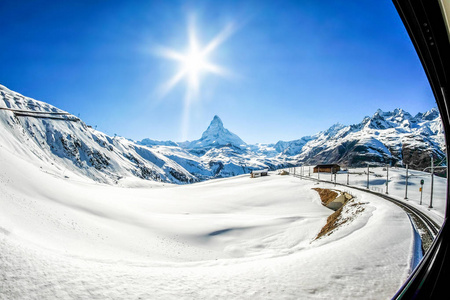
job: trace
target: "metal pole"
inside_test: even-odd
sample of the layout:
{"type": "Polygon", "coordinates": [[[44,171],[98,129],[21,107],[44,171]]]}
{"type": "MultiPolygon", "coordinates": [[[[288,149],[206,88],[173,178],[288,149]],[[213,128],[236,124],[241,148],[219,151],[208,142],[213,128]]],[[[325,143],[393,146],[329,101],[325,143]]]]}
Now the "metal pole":
{"type": "Polygon", "coordinates": [[[420,201],[419,205],[422,205],[422,201],[423,189],[423,185],[421,185],[420,192],[421,192],[420,195],[420,201]]]}
{"type": "Polygon", "coordinates": [[[434,178],[434,165],[433,158],[431,155],[431,188],[430,199],[430,203],[429,207],[430,209],[433,208],[432,204],[433,198],[433,194],[434,178]]]}
{"type": "Polygon", "coordinates": [[[406,166],[406,174],[405,189],[405,195],[404,199],[408,199],[407,195],[408,189],[408,169],[409,165],[407,163],[406,166]]]}
{"type": "Polygon", "coordinates": [[[331,175],[330,173],[331,176],[330,181],[333,181],[333,173],[334,169],[332,166],[331,171],[331,175]]]}
{"type": "Polygon", "coordinates": [[[367,189],[369,189],[369,163],[367,166],[367,189]]]}
{"type": "Polygon", "coordinates": [[[350,181],[350,169],[351,168],[347,167],[347,185],[349,185],[350,181]]]}
{"type": "Polygon", "coordinates": [[[318,180],[320,180],[320,168],[318,165],[318,180]]]}
{"type": "Polygon", "coordinates": [[[384,193],[388,194],[388,190],[389,174],[389,165],[387,165],[386,170],[387,170],[386,181],[386,192],[384,193]]]}
{"type": "Polygon", "coordinates": [[[334,186],[336,186],[336,173],[334,173],[334,186]]]}
{"type": "Polygon", "coordinates": [[[311,171],[310,173],[311,169],[310,171],[310,166],[308,167],[309,175],[307,176],[311,177],[311,171]]]}

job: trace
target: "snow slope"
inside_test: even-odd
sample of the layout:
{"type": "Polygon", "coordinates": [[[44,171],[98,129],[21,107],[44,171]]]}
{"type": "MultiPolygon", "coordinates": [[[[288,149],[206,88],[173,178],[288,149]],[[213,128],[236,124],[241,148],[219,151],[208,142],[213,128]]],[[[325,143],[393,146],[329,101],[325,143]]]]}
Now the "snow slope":
{"type": "Polygon", "coordinates": [[[331,211],[321,205],[314,183],[287,176],[271,175],[254,179],[244,176],[179,186],[129,178],[128,187],[119,187],[92,182],[82,177],[75,179],[69,169],[69,178],[63,178],[42,170],[33,160],[26,160],[2,145],[0,149],[0,208],[0,299],[209,299],[213,298],[266,299],[324,299],[389,299],[410,273],[413,242],[413,230],[406,214],[395,206],[370,195],[354,191],[358,201],[363,203],[364,211],[353,221],[348,223],[329,236],[314,240],[331,211]]]}

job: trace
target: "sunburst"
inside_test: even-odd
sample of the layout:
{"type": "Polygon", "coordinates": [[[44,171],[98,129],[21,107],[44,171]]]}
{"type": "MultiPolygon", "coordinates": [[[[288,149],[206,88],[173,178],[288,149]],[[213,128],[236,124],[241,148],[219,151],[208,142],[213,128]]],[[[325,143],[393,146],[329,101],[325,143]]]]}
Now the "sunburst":
{"type": "Polygon", "coordinates": [[[163,85],[163,94],[167,93],[183,79],[187,79],[188,83],[188,94],[197,94],[200,86],[200,76],[204,74],[211,73],[224,76],[229,73],[227,70],[209,61],[209,57],[213,51],[231,35],[233,31],[233,25],[229,24],[205,46],[201,47],[198,39],[193,20],[189,21],[188,31],[189,43],[186,52],[181,52],[171,49],[160,49],[159,53],[164,57],[180,62],[180,70],[163,85]]]}
{"type": "Polygon", "coordinates": [[[160,48],[158,52],[163,57],[179,62],[180,68],[168,81],[163,84],[161,91],[163,96],[170,92],[183,79],[187,79],[187,87],[184,102],[184,106],[182,126],[182,138],[184,139],[188,130],[189,120],[189,113],[191,102],[198,99],[198,95],[200,90],[200,81],[201,77],[209,73],[224,76],[232,73],[222,67],[212,63],[209,59],[211,54],[234,32],[234,28],[233,24],[229,24],[222,29],[212,40],[203,47],[200,44],[194,22],[194,18],[190,18],[188,25],[188,45],[183,53],[173,49],[164,48],[160,48]]]}

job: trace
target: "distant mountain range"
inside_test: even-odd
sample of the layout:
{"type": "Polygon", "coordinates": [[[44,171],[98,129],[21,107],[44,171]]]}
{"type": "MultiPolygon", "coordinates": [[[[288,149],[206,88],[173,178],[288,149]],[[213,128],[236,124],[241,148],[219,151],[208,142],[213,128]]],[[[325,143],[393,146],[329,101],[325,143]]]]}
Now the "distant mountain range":
{"type": "Polygon", "coordinates": [[[127,177],[137,177],[145,179],[173,183],[188,183],[248,173],[252,170],[266,168],[273,169],[303,164],[336,163],[347,166],[364,166],[369,162],[373,165],[399,165],[408,164],[413,168],[422,169],[430,165],[431,155],[437,164],[445,159],[445,142],[438,110],[434,109],[414,116],[400,109],[389,112],[378,111],[371,117],[365,117],[360,124],[345,126],[338,123],[319,133],[292,141],[281,141],[271,144],[248,145],[238,136],[225,128],[221,119],[216,115],[200,139],[186,142],[160,141],[145,139],[137,142],[121,137],[111,137],[88,126],[78,118],[46,103],[23,96],[0,85],[0,108],[9,108],[0,110],[0,140],[2,145],[38,165],[51,164],[61,170],[61,175],[67,170],[100,182],[116,183],[127,177]]]}
{"type": "Polygon", "coordinates": [[[365,117],[361,123],[347,126],[336,124],[324,131],[312,136],[289,142],[278,142],[275,147],[283,154],[295,157],[298,161],[309,164],[314,164],[326,162],[337,163],[347,166],[366,166],[368,161],[373,165],[381,165],[390,164],[391,166],[409,164],[411,168],[420,169],[430,166],[431,156],[437,164],[445,160],[445,144],[440,116],[436,107],[425,113],[420,113],[413,117],[407,112],[401,109],[396,109],[390,112],[376,111],[372,117],[365,117]]]}

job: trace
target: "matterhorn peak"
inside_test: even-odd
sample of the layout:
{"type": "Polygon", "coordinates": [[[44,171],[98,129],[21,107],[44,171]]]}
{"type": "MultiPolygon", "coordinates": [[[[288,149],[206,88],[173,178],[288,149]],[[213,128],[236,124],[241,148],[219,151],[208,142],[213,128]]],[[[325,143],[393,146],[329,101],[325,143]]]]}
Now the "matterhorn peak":
{"type": "Polygon", "coordinates": [[[215,115],[208,128],[208,129],[214,127],[224,128],[223,127],[223,123],[219,116],[215,115]]]}
{"type": "Polygon", "coordinates": [[[238,148],[246,144],[239,137],[225,128],[224,129],[223,123],[219,116],[215,115],[212,120],[206,131],[204,131],[200,140],[195,141],[191,142],[190,147],[193,148],[206,148],[230,145],[234,146],[238,148]]]}
{"type": "Polygon", "coordinates": [[[218,115],[214,115],[212,122],[218,122],[222,124],[223,124],[222,121],[218,115]]]}

